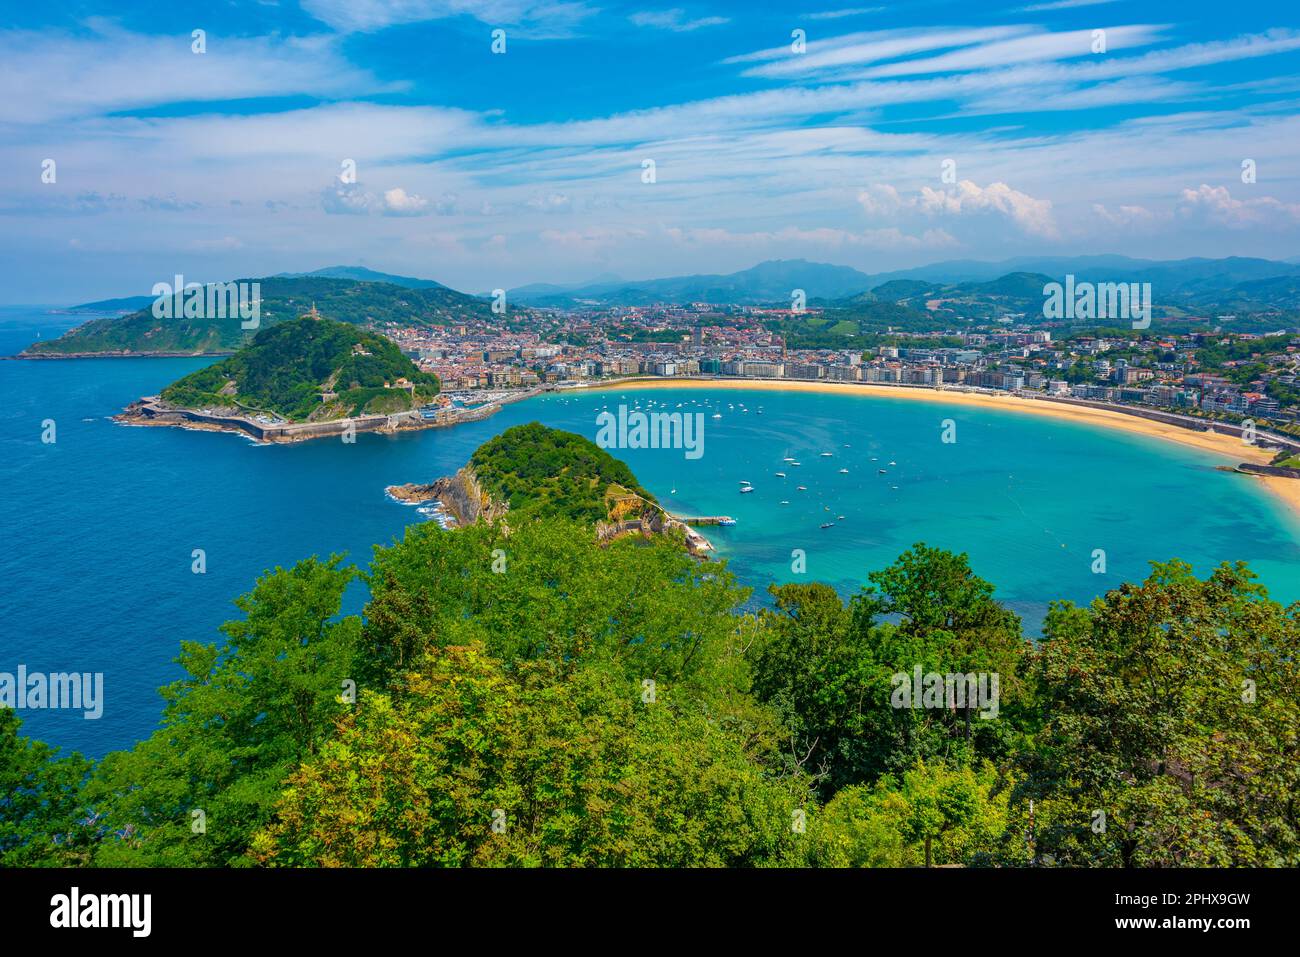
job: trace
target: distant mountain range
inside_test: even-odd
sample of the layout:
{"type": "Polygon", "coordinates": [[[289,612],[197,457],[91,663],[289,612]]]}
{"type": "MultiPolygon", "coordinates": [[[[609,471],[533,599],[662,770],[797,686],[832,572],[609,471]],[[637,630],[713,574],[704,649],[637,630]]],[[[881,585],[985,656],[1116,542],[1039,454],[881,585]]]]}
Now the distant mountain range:
{"type": "MultiPolygon", "coordinates": [[[[778,304],[790,301],[794,289],[803,289],[809,301],[843,300],[900,281],[932,286],[986,282],[1012,274],[1041,274],[1057,281],[1072,273],[1076,279],[1097,282],[1150,282],[1158,296],[1214,298],[1240,284],[1260,283],[1242,290],[1245,301],[1286,292],[1287,284],[1266,281],[1300,277],[1300,262],[1241,257],[1217,259],[1199,258],[1166,261],[1138,259],[1117,255],[1071,257],[1023,257],[998,261],[952,260],[904,270],[868,274],[850,267],[802,260],[770,260],[731,274],[705,274],[630,281],[610,274],[573,284],[532,283],[507,290],[508,302],[551,308],[572,308],[583,305],[644,305],[656,303],[710,302],[744,304],[778,304]]],[[[435,281],[378,272],[365,267],[333,266],[305,273],[280,273],[270,279],[325,278],[384,284],[414,289],[440,289],[474,299],[435,281]]],[[[136,311],[152,304],[152,296],[134,296],[82,304],[69,311],[102,313],[136,311]]]]}
{"type": "Polygon", "coordinates": [[[508,291],[507,300],[544,308],[571,308],[584,305],[646,305],[658,303],[714,302],[746,305],[789,302],[795,289],[802,289],[808,298],[838,299],[866,290],[872,278],[854,268],[802,260],[771,260],[739,272],[724,275],[706,274],[638,281],[609,279],[567,288],[543,285],[523,286],[508,291]]]}
{"type": "Polygon", "coordinates": [[[1060,282],[1066,274],[1073,274],[1077,280],[1095,282],[1150,282],[1156,295],[1184,297],[1211,292],[1221,292],[1239,284],[1285,276],[1300,276],[1300,264],[1248,257],[1231,257],[1220,259],[1194,258],[1165,261],[1137,259],[1116,255],[1076,257],[1023,257],[993,262],[962,260],[942,262],[916,268],[874,275],[865,290],[872,291],[887,283],[904,280],[935,284],[985,282],[1013,273],[1031,273],[1045,275],[1060,282]]]}
{"type": "Polygon", "coordinates": [[[343,279],[364,282],[378,282],[410,288],[423,289],[435,288],[442,289],[450,288],[433,280],[415,278],[378,272],[365,267],[332,266],[305,273],[281,273],[272,278],[324,278],[343,279]]]}
{"type": "MultiPolygon", "coordinates": [[[[507,291],[511,306],[551,308],[703,302],[745,305],[790,305],[794,290],[803,289],[809,305],[850,312],[849,325],[863,321],[909,324],[924,318],[928,300],[942,299],[965,318],[995,318],[1008,313],[1032,314],[1041,308],[1044,284],[1073,274],[1078,282],[1149,282],[1158,315],[1264,314],[1263,323],[1300,319],[1300,264],[1245,257],[1160,261],[1107,255],[1078,257],[1025,257],[994,262],[957,260],[906,270],[870,275],[849,267],[801,260],[768,260],[748,269],[724,275],[707,274],[634,281],[608,276],[575,285],[532,284],[507,291]]],[[[382,273],[363,267],[334,266],[308,273],[282,274],[261,279],[263,325],[295,318],[315,304],[323,316],[345,322],[434,325],[491,315],[488,300],[456,291],[436,281],[382,273]]],[[[91,320],[59,338],[32,345],[31,354],[226,353],[246,343],[251,335],[232,320],[154,319],[151,297],[139,296],[88,303],[71,311],[119,314],[91,320]]]]}

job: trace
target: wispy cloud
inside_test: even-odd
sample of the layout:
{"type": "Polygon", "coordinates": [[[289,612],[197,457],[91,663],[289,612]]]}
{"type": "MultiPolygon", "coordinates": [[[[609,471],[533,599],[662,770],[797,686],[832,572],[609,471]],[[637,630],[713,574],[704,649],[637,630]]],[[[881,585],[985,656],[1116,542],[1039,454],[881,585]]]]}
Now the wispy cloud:
{"type": "Polygon", "coordinates": [[[718,16],[707,16],[690,19],[683,8],[673,8],[667,10],[638,12],[630,15],[629,19],[635,26],[667,30],[675,32],[688,32],[707,27],[730,23],[730,18],[718,16]]]}
{"type": "Polygon", "coordinates": [[[1052,2],[1039,3],[1018,8],[1017,12],[1044,12],[1101,5],[1116,2],[1116,0],[1052,0],[1052,2]]]}
{"type": "Polygon", "coordinates": [[[51,124],[71,118],[167,104],[212,102],[276,96],[357,96],[401,89],[401,84],[381,83],[368,72],[351,64],[342,56],[337,39],[327,36],[272,38],[212,37],[205,53],[194,53],[189,35],[149,36],[127,31],[108,21],[94,20],[82,34],[0,31],[0,62],[5,63],[6,95],[0,99],[0,122],[51,124]]]}
{"type": "Polygon", "coordinates": [[[515,26],[524,27],[532,36],[566,36],[583,21],[595,13],[595,9],[578,0],[302,0],[301,6],[307,13],[340,32],[361,33],[373,32],[400,25],[465,17],[498,27],[515,26]]]}
{"type": "Polygon", "coordinates": [[[846,8],[805,14],[806,18],[812,20],[832,20],[883,12],[887,8],[880,6],[866,7],[846,8]]]}

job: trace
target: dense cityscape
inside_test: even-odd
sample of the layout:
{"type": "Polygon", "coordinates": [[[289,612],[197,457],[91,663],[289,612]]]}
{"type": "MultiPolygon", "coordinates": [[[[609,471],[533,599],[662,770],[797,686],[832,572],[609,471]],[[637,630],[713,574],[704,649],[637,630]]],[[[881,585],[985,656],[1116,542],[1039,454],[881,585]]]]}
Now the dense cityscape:
{"type": "Polygon", "coordinates": [[[1300,337],[1290,333],[1175,332],[1171,330],[1067,332],[1059,340],[1048,327],[1006,323],[976,326],[978,331],[943,330],[879,335],[868,348],[794,349],[769,325],[797,314],[791,310],[696,303],[682,306],[626,307],[550,316],[555,321],[541,331],[506,331],[485,320],[431,329],[393,328],[385,329],[424,370],[436,373],[447,391],[516,389],[545,385],[566,386],[625,376],[711,376],[803,380],[1028,393],[1158,408],[1227,419],[1259,418],[1284,431],[1298,420],[1296,380],[1300,367],[1300,337]]]}

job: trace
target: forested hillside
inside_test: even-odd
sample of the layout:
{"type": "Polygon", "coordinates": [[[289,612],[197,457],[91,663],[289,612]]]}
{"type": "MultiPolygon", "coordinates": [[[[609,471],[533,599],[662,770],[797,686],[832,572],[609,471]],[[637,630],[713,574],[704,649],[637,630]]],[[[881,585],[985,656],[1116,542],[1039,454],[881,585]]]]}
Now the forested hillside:
{"type": "Polygon", "coordinates": [[[425,288],[411,288],[390,283],[308,276],[240,281],[260,283],[259,327],[244,330],[239,316],[186,318],[157,318],[150,306],[124,316],[100,318],[80,325],[57,339],[32,344],[26,352],[33,354],[101,353],[194,353],[231,352],[252,340],[258,330],[296,317],[315,307],[325,318],[353,324],[421,326],[440,325],[490,316],[490,303],[435,284],[425,288]]]}
{"type": "Polygon", "coordinates": [[[372,412],[387,413],[405,410],[432,399],[438,393],[438,377],[420,371],[392,340],[347,324],[306,316],[265,329],[236,354],[188,375],[162,390],[162,399],[182,408],[232,407],[251,412],[272,412],[292,421],[319,420],[372,412]],[[410,388],[398,387],[403,379],[410,388]]]}
{"type": "Polygon", "coordinates": [[[607,517],[606,495],[611,486],[636,494],[650,503],[656,501],[652,494],[640,486],[630,468],[583,436],[550,428],[535,422],[510,428],[481,446],[470,460],[482,488],[497,500],[509,503],[512,517],[553,516],[588,522],[601,521],[607,517]]]}

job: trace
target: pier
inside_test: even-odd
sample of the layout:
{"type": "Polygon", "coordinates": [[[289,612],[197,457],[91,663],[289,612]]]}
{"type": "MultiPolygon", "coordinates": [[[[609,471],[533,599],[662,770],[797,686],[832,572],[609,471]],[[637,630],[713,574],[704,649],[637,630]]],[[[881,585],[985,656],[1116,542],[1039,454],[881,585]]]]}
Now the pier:
{"type": "Polygon", "coordinates": [[[673,515],[672,517],[677,521],[687,525],[723,525],[734,524],[735,520],[729,516],[681,516],[673,515]]]}

